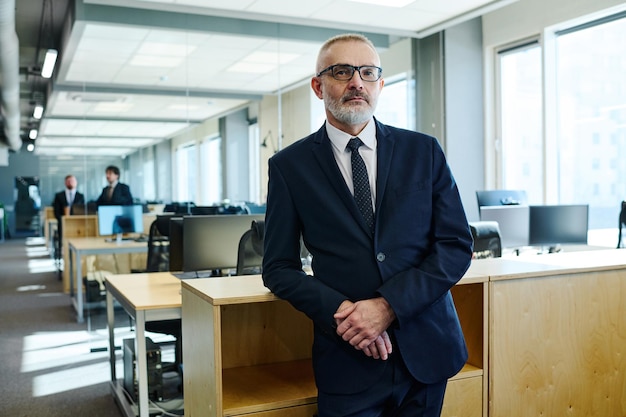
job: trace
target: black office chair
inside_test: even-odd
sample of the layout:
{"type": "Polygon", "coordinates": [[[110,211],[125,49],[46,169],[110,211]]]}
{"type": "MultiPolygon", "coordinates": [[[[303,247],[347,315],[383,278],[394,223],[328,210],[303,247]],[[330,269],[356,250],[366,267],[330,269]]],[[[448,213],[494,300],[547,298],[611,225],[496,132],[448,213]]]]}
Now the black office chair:
{"type": "Polygon", "coordinates": [[[262,272],[262,266],[264,250],[263,246],[264,236],[264,221],[260,220],[254,220],[251,224],[251,228],[242,235],[239,242],[236,270],[236,275],[243,275],[258,274],[262,272]]]}
{"type": "MultiPolygon", "coordinates": [[[[172,216],[164,215],[158,217],[151,223],[148,244],[147,272],[162,272],[169,271],[169,221],[172,216]]],[[[172,335],[175,339],[175,360],[170,367],[164,367],[164,370],[169,370],[179,372],[182,361],[182,327],[180,318],[171,320],[153,321],[146,323],[146,330],[151,332],[172,335]]]]}
{"type": "Polygon", "coordinates": [[[619,230],[618,241],[617,248],[623,248],[624,244],[622,240],[622,228],[626,226],[626,201],[622,201],[621,206],[621,210],[619,216],[619,222],[618,226],[619,230]]]}
{"type": "Polygon", "coordinates": [[[496,258],[501,257],[502,251],[502,246],[498,222],[492,221],[479,221],[469,223],[474,242],[473,255],[473,259],[496,258]]]}
{"type": "Polygon", "coordinates": [[[158,216],[156,220],[153,221],[150,227],[148,241],[148,250],[146,272],[156,272],[169,271],[169,216],[158,216]]]}

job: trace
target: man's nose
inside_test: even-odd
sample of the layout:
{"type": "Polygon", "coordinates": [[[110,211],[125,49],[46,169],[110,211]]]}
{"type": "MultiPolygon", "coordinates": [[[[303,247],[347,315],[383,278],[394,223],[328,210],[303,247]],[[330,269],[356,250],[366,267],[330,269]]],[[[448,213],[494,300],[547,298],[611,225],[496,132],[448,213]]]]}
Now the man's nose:
{"type": "Polygon", "coordinates": [[[355,89],[359,89],[363,88],[363,81],[361,78],[359,71],[355,70],[352,77],[348,82],[348,87],[351,88],[355,89]]]}

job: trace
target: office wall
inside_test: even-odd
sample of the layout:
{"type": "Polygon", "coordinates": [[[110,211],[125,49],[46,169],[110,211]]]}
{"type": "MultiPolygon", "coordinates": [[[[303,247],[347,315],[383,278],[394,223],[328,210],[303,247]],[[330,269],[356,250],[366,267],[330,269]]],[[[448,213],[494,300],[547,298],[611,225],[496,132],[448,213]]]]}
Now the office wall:
{"type": "Polygon", "coordinates": [[[225,174],[223,187],[224,197],[234,202],[251,201],[251,196],[249,195],[250,185],[250,177],[249,172],[250,168],[249,125],[247,108],[228,115],[220,119],[220,132],[223,139],[222,143],[224,152],[222,160],[223,170],[225,174]]]}
{"type": "Polygon", "coordinates": [[[483,188],[484,168],[484,135],[482,45],[482,27],[480,17],[445,30],[444,38],[444,51],[445,56],[444,71],[445,86],[444,93],[445,135],[445,151],[450,166],[455,176],[469,221],[478,221],[479,216],[475,192],[483,188]]]}

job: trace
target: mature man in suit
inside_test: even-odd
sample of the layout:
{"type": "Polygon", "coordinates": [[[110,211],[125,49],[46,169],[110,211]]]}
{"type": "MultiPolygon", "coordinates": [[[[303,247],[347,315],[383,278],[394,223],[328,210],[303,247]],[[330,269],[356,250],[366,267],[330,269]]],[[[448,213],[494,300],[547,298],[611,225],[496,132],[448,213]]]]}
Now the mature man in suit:
{"type": "Polygon", "coordinates": [[[466,271],[472,256],[472,238],[455,181],[436,138],[382,124],[372,116],[384,83],[378,54],[369,40],[359,35],[348,34],[329,39],[320,50],[311,89],[325,103],[327,121],[320,130],[282,150],[269,160],[269,181],[265,230],[263,279],[266,286],[314,321],[313,365],[318,392],[318,417],[411,417],[440,415],[447,380],[461,369],[467,358],[467,351],[450,290],[466,271]],[[302,272],[299,246],[300,236],[311,254],[313,277],[302,272]]]}
{"type": "Polygon", "coordinates": [[[107,181],[110,184],[106,187],[104,187],[101,194],[96,201],[97,205],[133,205],[133,198],[128,185],[119,182],[120,172],[119,167],[110,165],[106,168],[105,173],[107,181]]]}
{"type": "Polygon", "coordinates": [[[57,245],[55,257],[60,257],[61,253],[63,232],[62,229],[62,216],[67,215],[74,214],[74,208],[78,206],[83,206],[85,203],[84,195],[77,191],[77,178],[73,175],[70,174],[65,177],[65,189],[55,194],[53,202],[53,209],[55,217],[57,220],[57,245]]]}
{"type": "Polygon", "coordinates": [[[58,220],[60,226],[62,216],[68,214],[74,214],[74,206],[81,206],[85,204],[84,195],[77,191],[77,180],[75,176],[70,174],[65,177],[65,189],[55,194],[53,202],[53,206],[55,218],[58,220]]]}

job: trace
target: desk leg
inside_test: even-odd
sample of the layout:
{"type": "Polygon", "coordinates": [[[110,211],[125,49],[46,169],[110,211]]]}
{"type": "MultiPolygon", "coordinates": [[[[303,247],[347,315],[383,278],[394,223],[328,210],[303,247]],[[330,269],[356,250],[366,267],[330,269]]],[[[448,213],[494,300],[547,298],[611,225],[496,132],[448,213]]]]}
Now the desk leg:
{"type": "Polygon", "coordinates": [[[147,354],[145,334],[145,311],[136,311],[136,330],[135,328],[136,343],[135,349],[136,355],[136,360],[138,372],[138,386],[139,408],[139,417],[149,417],[148,390],[147,354]]]}
{"type": "Polygon", "coordinates": [[[82,286],[81,277],[82,272],[80,251],[75,251],[75,267],[74,269],[76,289],[76,298],[77,302],[76,306],[77,314],[77,320],[80,324],[84,322],[83,311],[83,290],[82,286]]]}
{"type": "Polygon", "coordinates": [[[73,254],[74,252],[73,248],[69,245],[68,250],[69,265],[66,265],[63,267],[68,268],[69,273],[70,297],[74,297],[74,258],[73,254]]]}
{"type": "Polygon", "coordinates": [[[117,379],[116,374],[116,364],[115,341],[115,318],[113,297],[111,293],[107,290],[106,295],[106,302],[107,320],[109,339],[109,344],[111,381],[115,384],[117,379]]]}

